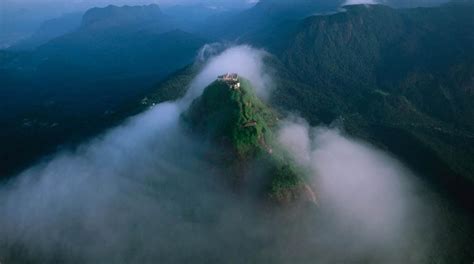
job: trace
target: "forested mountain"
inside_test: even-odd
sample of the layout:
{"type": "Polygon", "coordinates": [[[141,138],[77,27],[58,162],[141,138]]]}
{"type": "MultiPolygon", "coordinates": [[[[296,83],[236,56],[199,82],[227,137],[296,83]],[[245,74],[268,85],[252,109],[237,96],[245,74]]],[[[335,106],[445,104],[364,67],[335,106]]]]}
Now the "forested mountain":
{"type": "MultiPolygon", "coordinates": [[[[385,6],[348,6],[346,12],[322,16],[312,16],[300,22],[291,22],[285,27],[274,27],[268,32],[254,37],[254,43],[271,51],[274,55],[267,63],[276,70],[275,81],[277,87],[273,94],[272,103],[281,109],[297,112],[314,125],[336,123],[342,124],[348,133],[367,140],[397,155],[432,182],[461,200],[469,208],[474,198],[471,191],[474,183],[474,111],[474,54],[472,50],[474,43],[474,6],[470,4],[449,4],[440,7],[396,10],[385,6]]],[[[167,96],[176,97],[184,93],[172,79],[164,83],[150,98],[165,99],[160,95],[163,91],[167,96]],[[174,93],[169,90],[174,87],[174,93]]],[[[189,69],[177,75],[175,80],[188,80],[184,76],[193,71],[189,69]]]]}
{"type": "Polygon", "coordinates": [[[330,122],[337,119],[342,120],[350,131],[384,145],[402,157],[414,167],[429,171],[443,186],[468,199],[467,205],[474,199],[469,193],[474,183],[473,167],[474,141],[473,133],[474,115],[473,77],[474,55],[471,50],[474,45],[474,21],[472,17],[474,5],[447,5],[439,8],[396,10],[381,6],[359,6],[349,7],[347,12],[325,17],[314,17],[306,19],[293,34],[286,46],[279,54],[284,70],[295,81],[282,86],[279,94],[285,96],[276,100],[287,107],[298,111],[313,122],[330,122]]]}
{"type": "Polygon", "coordinates": [[[261,0],[246,9],[229,1],[224,4],[216,0],[162,9],[157,5],[92,8],[80,18],[48,20],[32,38],[0,53],[0,213],[0,262],[55,263],[150,263],[335,263],[470,263],[474,257],[474,21],[474,1],[460,0],[437,6],[442,1],[385,0],[374,4],[346,5],[354,1],[332,0],[261,0]]]}
{"type": "Polygon", "coordinates": [[[7,50],[1,52],[2,59],[0,63],[1,99],[2,124],[1,139],[2,143],[0,173],[4,175],[10,173],[32,158],[74,138],[82,138],[86,133],[90,135],[109,125],[105,123],[120,109],[143,96],[151,85],[176,70],[192,62],[205,40],[192,34],[176,29],[156,5],[137,7],[122,7],[110,6],[103,8],[94,8],[85,13],[79,28],[71,32],[56,38],[31,51],[19,51],[7,50]],[[18,145],[25,147],[19,152],[18,145]]]}

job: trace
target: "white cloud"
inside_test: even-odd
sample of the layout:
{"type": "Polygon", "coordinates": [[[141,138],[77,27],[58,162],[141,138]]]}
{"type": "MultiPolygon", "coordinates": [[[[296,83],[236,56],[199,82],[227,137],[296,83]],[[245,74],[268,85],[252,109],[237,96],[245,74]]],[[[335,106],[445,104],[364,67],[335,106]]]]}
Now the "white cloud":
{"type": "MultiPolygon", "coordinates": [[[[264,99],[268,96],[271,90],[272,84],[271,78],[268,71],[264,65],[263,60],[268,54],[263,50],[258,50],[246,45],[240,45],[242,46],[231,47],[227,49],[218,56],[211,58],[205,67],[192,83],[187,95],[183,99],[186,103],[200,95],[205,87],[216,79],[218,75],[225,73],[237,73],[242,76],[251,81],[259,96],[264,99]]],[[[203,48],[212,48],[212,46],[206,46],[203,48]]],[[[206,52],[200,52],[201,54],[206,52]]]]}
{"type": "MultiPolygon", "coordinates": [[[[320,207],[330,218],[320,226],[322,236],[333,237],[342,236],[347,246],[345,254],[350,255],[357,255],[372,254],[376,256],[380,252],[381,263],[404,263],[403,255],[407,256],[411,242],[427,239],[422,243],[430,244],[429,239],[423,238],[417,230],[427,223],[428,216],[422,197],[418,196],[416,190],[421,187],[414,180],[414,175],[398,161],[385,153],[365,143],[344,136],[336,129],[330,129],[322,127],[312,128],[304,120],[292,118],[282,122],[282,126],[279,133],[279,140],[300,164],[312,172],[310,181],[318,197],[320,207]]],[[[328,247],[341,247],[341,241],[329,239],[321,241],[328,247]]],[[[427,253],[420,250],[411,257],[415,259],[427,253]]]]}
{"type": "MultiPolygon", "coordinates": [[[[236,222],[248,221],[239,216],[249,209],[247,203],[235,199],[229,190],[220,185],[223,177],[206,158],[207,145],[190,138],[180,125],[180,114],[194,98],[200,95],[205,87],[217,78],[218,74],[228,71],[238,72],[253,81],[259,89],[264,89],[266,84],[261,76],[263,52],[247,46],[236,46],[228,49],[210,60],[191,85],[190,90],[184,99],[174,103],[162,103],[72,151],[58,153],[51,160],[32,167],[19,175],[8,185],[0,187],[0,257],[6,261],[16,245],[24,248],[21,256],[16,256],[15,263],[30,258],[45,263],[64,256],[64,262],[81,260],[88,263],[138,263],[163,262],[180,263],[206,252],[221,260],[229,259],[230,250],[214,250],[220,246],[218,241],[237,244],[239,240],[234,232],[243,233],[237,230],[248,225],[236,222]]],[[[249,237],[254,233],[251,228],[245,231],[249,237]]]]}

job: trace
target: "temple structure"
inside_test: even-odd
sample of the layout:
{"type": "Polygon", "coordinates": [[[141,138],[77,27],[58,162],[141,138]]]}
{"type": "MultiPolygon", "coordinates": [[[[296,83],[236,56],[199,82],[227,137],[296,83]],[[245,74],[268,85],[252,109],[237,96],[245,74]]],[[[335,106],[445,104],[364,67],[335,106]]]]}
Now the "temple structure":
{"type": "Polygon", "coordinates": [[[239,79],[238,74],[234,73],[226,73],[226,74],[218,76],[218,81],[223,82],[224,82],[232,89],[239,89],[240,87],[240,83],[239,79]]]}

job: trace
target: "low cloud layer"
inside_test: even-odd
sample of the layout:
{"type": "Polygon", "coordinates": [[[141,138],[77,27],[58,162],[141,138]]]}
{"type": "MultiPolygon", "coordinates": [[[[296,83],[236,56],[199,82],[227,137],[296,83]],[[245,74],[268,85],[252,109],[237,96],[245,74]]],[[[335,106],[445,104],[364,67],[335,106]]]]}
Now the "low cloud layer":
{"type": "Polygon", "coordinates": [[[191,84],[188,94],[177,102],[160,104],[73,151],[60,153],[48,162],[32,167],[0,190],[0,261],[13,262],[36,261],[40,262],[159,263],[223,263],[235,260],[242,263],[257,262],[269,263],[310,262],[328,263],[357,261],[372,259],[376,262],[404,263],[423,260],[425,240],[418,234],[418,222],[423,212],[420,200],[414,195],[410,172],[394,159],[368,145],[344,137],[336,130],[309,127],[304,121],[292,119],[282,122],[279,137],[281,142],[301,165],[311,171],[309,180],[316,191],[321,207],[282,208],[272,211],[264,205],[232,191],[227,184],[227,174],[206,158],[206,154],[213,147],[192,138],[181,129],[179,116],[192,100],[202,93],[203,88],[224,72],[237,72],[254,83],[259,94],[265,97],[273,84],[262,62],[266,52],[246,46],[231,47],[210,60],[191,84]]]}
{"type": "MultiPolygon", "coordinates": [[[[203,159],[207,147],[185,135],[179,124],[180,113],[220,74],[226,72],[238,72],[253,82],[262,93],[268,86],[261,60],[265,54],[248,46],[231,47],[219,55],[211,58],[190,86],[188,94],[181,100],[173,103],[163,103],[126,122],[121,126],[72,151],[58,154],[48,162],[32,167],[0,190],[0,260],[10,260],[50,262],[58,259],[63,261],[110,262],[148,262],[154,260],[173,263],[182,262],[205,251],[215,250],[222,239],[234,244],[234,237],[242,233],[232,227],[235,217],[241,221],[248,221],[242,218],[249,205],[234,202],[234,194],[224,187],[222,177],[217,177],[211,164],[203,159]],[[179,252],[184,248],[186,253],[179,252]]],[[[222,260],[234,253],[223,251],[213,257],[222,260]]],[[[207,262],[207,255],[203,257],[199,262],[207,262]]],[[[247,226],[239,223],[239,229],[247,226]]]]}
{"type": "MultiPolygon", "coordinates": [[[[422,188],[416,182],[413,174],[395,159],[367,144],[343,136],[339,130],[321,127],[312,129],[304,120],[292,118],[282,122],[279,137],[280,142],[288,149],[298,163],[311,171],[311,181],[318,195],[321,210],[325,212],[326,222],[321,226],[321,230],[336,238],[343,238],[346,244],[345,253],[341,257],[364,255],[370,255],[380,263],[404,263],[412,261],[417,264],[426,260],[427,253],[431,240],[420,233],[423,225],[428,225],[426,220],[430,217],[423,200],[417,193],[422,188]]],[[[341,241],[328,239],[326,247],[342,247],[341,241]]],[[[327,261],[333,262],[331,258],[327,261]]]]}

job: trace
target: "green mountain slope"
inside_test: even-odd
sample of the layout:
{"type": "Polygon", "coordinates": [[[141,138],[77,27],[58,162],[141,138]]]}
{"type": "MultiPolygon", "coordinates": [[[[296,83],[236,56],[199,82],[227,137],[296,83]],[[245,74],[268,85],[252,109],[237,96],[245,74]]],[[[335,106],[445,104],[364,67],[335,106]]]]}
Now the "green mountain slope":
{"type": "Polygon", "coordinates": [[[224,82],[216,81],[206,88],[202,96],[192,103],[188,112],[184,115],[184,119],[192,126],[194,130],[204,133],[212,140],[221,142],[225,141],[233,147],[237,156],[243,158],[251,155],[255,155],[265,149],[265,141],[269,140],[270,127],[274,126],[276,121],[276,117],[274,113],[259,100],[254,93],[248,81],[241,79],[241,88],[237,89],[232,89],[224,82]]]}
{"type": "Polygon", "coordinates": [[[314,196],[304,181],[304,171],[293,163],[287,154],[275,141],[273,132],[277,123],[277,114],[260,100],[255,94],[249,81],[239,77],[240,88],[233,88],[223,81],[216,81],[206,88],[201,97],[196,99],[182,116],[184,122],[191,132],[203,137],[218,149],[214,154],[218,163],[233,172],[233,180],[242,188],[249,188],[243,184],[256,184],[261,186],[259,196],[263,194],[275,201],[281,203],[296,201],[301,199],[315,201],[314,196]],[[243,179],[242,175],[260,179],[243,179]],[[255,160],[259,161],[257,166],[253,164],[255,160]],[[253,174],[254,170],[259,172],[253,174]]]}

